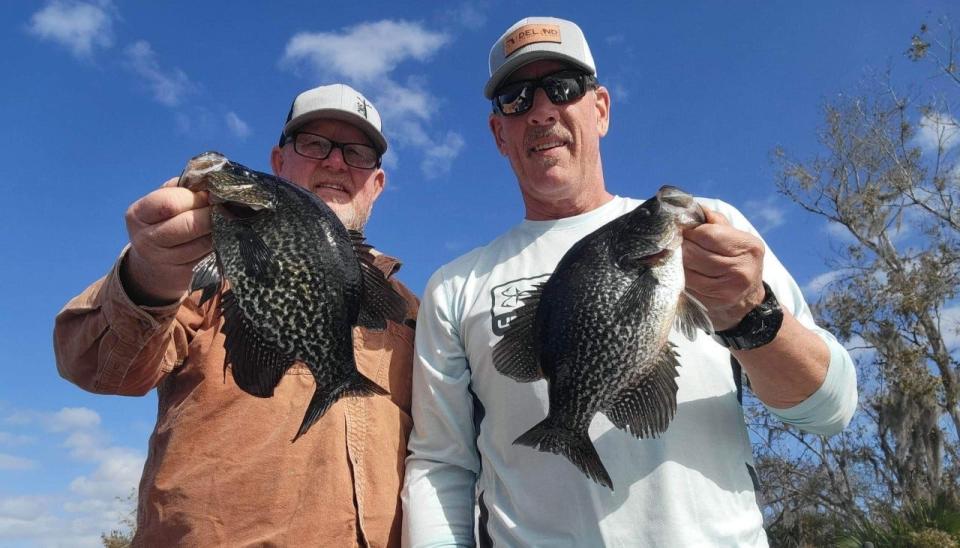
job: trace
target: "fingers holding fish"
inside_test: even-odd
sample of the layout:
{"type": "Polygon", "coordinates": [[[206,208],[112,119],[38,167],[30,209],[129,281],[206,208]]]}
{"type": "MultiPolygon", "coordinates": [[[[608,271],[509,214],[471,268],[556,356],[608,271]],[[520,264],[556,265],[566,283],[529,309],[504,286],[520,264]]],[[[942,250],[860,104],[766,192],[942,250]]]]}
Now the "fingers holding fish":
{"type": "MultiPolygon", "coordinates": [[[[762,271],[764,248],[762,241],[751,234],[731,228],[724,218],[723,222],[697,227],[686,232],[683,247],[684,270],[687,290],[697,298],[706,308],[715,328],[721,330],[737,324],[747,312],[763,300],[762,271]]],[[[717,218],[721,215],[712,212],[717,218]]]]}
{"type": "Polygon", "coordinates": [[[195,193],[183,188],[171,188],[171,181],[176,184],[176,178],[166,182],[163,187],[150,193],[133,203],[126,212],[126,223],[131,244],[131,248],[121,270],[124,286],[138,304],[156,304],[175,301],[190,287],[191,269],[200,259],[212,251],[210,212],[206,194],[195,193]]]}
{"type": "Polygon", "coordinates": [[[194,192],[185,188],[169,186],[171,182],[177,179],[170,179],[160,188],[139,199],[131,205],[126,214],[128,222],[135,221],[147,225],[159,223],[187,211],[207,208],[209,204],[207,192],[194,192]]]}
{"type": "Polygon", "coordinates": [[[688,248],[699,248],[717,255],[735,257],[746,254],[757,256],[762,260],[764,247],[761,240],[749,233],[733,228],[722,214],[708,209],[703,209],[707,222],[684,230],[684,253],[686,257],[688,248]]]}

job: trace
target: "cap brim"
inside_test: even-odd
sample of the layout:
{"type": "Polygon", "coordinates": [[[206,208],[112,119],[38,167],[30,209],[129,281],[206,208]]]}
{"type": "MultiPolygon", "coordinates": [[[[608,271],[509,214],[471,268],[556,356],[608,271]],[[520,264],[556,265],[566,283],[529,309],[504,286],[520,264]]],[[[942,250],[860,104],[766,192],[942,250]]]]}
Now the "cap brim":
{"type": "Polygon", "coordinates": [[[359,129],[370,139],[374,146],[381,155],[385,153],[388,147],[388,144],[385,138],[377,128],[362,116],[338,109],[318,109],[292,119],[286,123],[283,129],[284,135],[288,135],[294,130],[316,119],[330,119],[339,120],[355,126],[359,129]]]}
{"type": "Polygon", "coordinates": [[[487,82],[484,88],[484,94],[487,99],[493,99],[494,93],[499,85],[515,71],[525,65],[535,61],[549,59],[567,63],[583,70],[589,74],[594,75],[595,73],[594,69],[575,58],[569,55],[559,52],[551,50],[540,50],[526,52],[511,59],[499,67],[487,82]]]}

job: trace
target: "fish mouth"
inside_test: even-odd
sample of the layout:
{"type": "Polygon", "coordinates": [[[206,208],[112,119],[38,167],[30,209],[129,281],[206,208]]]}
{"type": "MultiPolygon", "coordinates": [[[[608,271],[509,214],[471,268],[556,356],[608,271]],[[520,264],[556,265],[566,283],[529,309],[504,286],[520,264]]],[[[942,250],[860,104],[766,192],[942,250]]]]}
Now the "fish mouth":
{"type": "Polygon", "coordinates": [[[692,195],[676,187],[668,185],[664,185],[657,192],[656,197],[660,202],[663,208],[673,214],[677,220],[677,224],[682,227],[688,227],[698,225],[706,222],[706,217],[700,205],[697,203],[692,195]]]}
{"type": "Polygon", "coordinates": [[[182,172],[178,182],[177,186],[187,188],[194,191],[206,190],[206,175],[223,170],[229,164],[229,160],[219,152],[213,151],[207,151],[192,158],[182,172]]]}

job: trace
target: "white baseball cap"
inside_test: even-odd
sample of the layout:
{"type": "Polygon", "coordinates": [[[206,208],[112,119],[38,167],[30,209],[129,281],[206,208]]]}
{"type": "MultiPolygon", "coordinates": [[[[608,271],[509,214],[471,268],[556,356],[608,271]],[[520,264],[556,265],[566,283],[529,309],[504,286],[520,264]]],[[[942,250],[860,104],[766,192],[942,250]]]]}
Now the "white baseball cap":
{"type": "Polygon", "coordinates": [[[381,118],[374,105],[356,90],[346,84],[334,84],[317,87],[300,93],[295,99],[292,104],[280,138],[280,147],[284,144],[286,138],[298,128],[315,119],[326,118],[340,120],[354,125],[367,135],[381,155],[387,150],[388,144],[382,132],[381,118]]]}
{"type": "Polygon", "coordinates": [[[490,77],[484,88],[484,95],[491,100],[497,88],[511,73],[530,62],[542,59],[554,59],[571,64],[591,75],[596,76],[596,66],[582,30],[574,22],[552,17],[527,17],[512,25],[496,42],[490,50],[489,59],[489,71],[490,77]]]}

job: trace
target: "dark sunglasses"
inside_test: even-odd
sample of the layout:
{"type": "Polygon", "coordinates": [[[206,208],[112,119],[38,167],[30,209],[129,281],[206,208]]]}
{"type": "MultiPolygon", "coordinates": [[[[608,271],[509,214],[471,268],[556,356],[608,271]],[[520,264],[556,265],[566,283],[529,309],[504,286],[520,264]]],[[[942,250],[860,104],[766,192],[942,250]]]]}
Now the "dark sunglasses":
{"type": "Polygon", "coordinates": [[[584,96],[587,90],[596,87],[597,82],[595,77],[576,70],[565,70],[542,77],[538,80],[527,80],[508,83],[497,90],[493,99],[493,107],[495,112],[507,116],[513,116],[523,114],[532,107],[535,95],[536,89],[541,88],[553,104],[558,105],[575,101],[584,96]]]}
{"type": "Polygon", "coordinates": [[[340,148],[344,163],[350,166],[362,169],[372,169],[380,166],[381,156],[373,147],[358,143],[342,143],[334,141],[322,136],[306,132],[300,132],[287,138],[286,142],[293,141],[295,151],[302,156],[314,159],[322,160],[328,158],[334,148],[340,148]]]}

